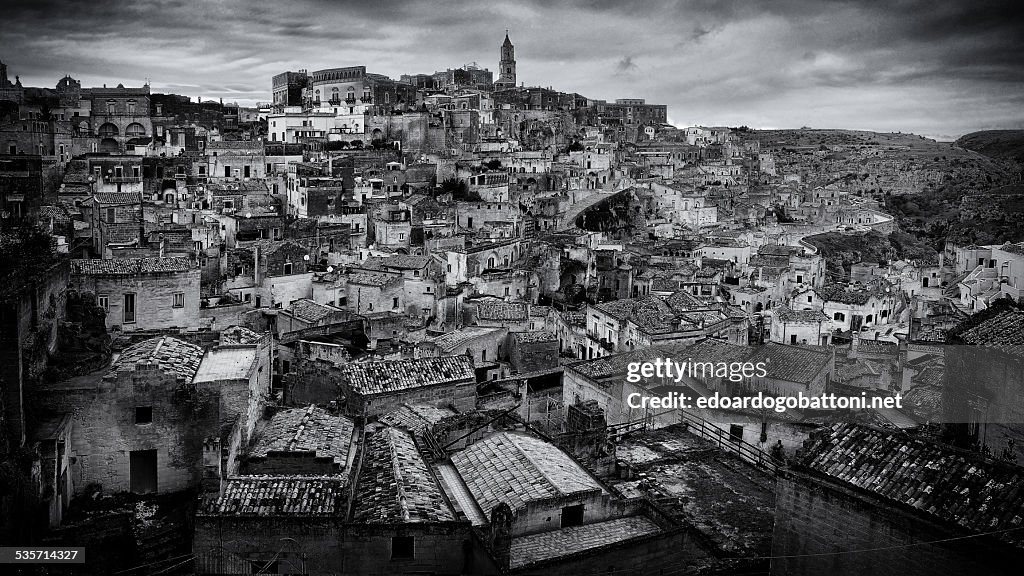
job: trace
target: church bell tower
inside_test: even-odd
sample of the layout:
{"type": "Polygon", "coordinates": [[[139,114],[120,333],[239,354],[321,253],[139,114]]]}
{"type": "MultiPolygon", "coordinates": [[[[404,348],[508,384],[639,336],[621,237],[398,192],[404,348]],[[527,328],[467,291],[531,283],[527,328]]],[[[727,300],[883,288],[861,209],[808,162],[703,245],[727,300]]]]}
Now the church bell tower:
{"type": "Polygon", "coordinates": [[[499,78],[495,83],[495,89],[498,90],[510,88],[514,88],[517,84],[516,77],[516,64],[514,52],[514,47],[508,36],[508,31],[506,30],[505,38],[500,50],[499,78]]]}

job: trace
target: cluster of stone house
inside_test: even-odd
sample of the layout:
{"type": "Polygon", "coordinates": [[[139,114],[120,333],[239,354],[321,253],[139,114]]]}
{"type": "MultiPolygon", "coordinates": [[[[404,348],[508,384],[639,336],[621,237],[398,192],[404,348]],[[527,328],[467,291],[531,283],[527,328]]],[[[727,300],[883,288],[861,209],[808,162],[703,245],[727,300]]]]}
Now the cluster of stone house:
{"type": "Polygon", "coordinates": [[[133,542],[127,560],[109,559],[109,574],[153,567],[180,553],[195,574],[625,574],[642,564],[650,573],[867,573],[886,564],[885,555],[854,565],[830,561],[852,549],[892,548],[892,565],[907,573],[927,573],[944,566],[995,573],[1022,548],[1020,538],[997,535],[1020,525],[1022,391],[1019,356],[1024,244],[949,246],[934,260],[855,261],[843,275],[806,237],[823,232],[851,236],[894,231],[896,222],[854,184],[794,173],[737,129],[669,126],[665,107],[632,97],[609,102],[517,83],[514,46],[505,36],[497,77],[475,66],[393,80],[358,65],[274,76],[273,103],[251,110],[124,87],[84,89],[69,75],[50,93],[61,103],[50,118],[0,64],[0,98],[16,103],[16,114],[0,116],[0,179],[5,275],[0,297],[2,459],[26,461],[25,501],[0,493],[0,541],[74,544],[87,531],[133,542]],[[744,406],[638,407],[634,399],[670,394],[696,399],[840,395],[908,400],[903,408],[775,411],[744,406]],[[177,529],[114,523],[138,512],[92,513],[123,499],[144,508],[186,494],[177,529]],[[636,377],[641,367],[669,359],[709,365],[708,371],[636,377]],[[904,550],[923,535],[931,539],[929,561],[916,568],[904,550]],[[968,538],[982,542],[985,559],[942,542],[968,538]],[[18,250],[32,241],[38,262],[18,250]]]}

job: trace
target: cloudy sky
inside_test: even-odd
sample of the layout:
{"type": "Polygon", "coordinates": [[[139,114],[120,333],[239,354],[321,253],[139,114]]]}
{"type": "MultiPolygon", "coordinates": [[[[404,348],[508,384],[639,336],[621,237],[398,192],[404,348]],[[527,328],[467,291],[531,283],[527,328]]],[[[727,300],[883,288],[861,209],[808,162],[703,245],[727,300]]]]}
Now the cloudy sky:
{"type": "Polygon", "coordinates": [[[953,2],[938,0],[773,0],[755,5],[748,0],[529,0],[512,3],[403,0],[214,0],[203,2],[180,0],[3,0],[4,33],[0,36],[0,57],[26,85],[51,87],[67,72],[87,86],[151,83],[153,90],[249,104],[270,99],[271,76],[282,71],[356,65],[397,78],[401,73],[428,73],[473,62],[494,70],[506,27],[516,47],[519,81],[603,99],[631,97],[669,105],[669,120],[678,125],[746,125],[763,128],[808,126],[914,132],[945,140],[979,129],[1024,128],[1024,4],[1021,0],[953,2]]]}

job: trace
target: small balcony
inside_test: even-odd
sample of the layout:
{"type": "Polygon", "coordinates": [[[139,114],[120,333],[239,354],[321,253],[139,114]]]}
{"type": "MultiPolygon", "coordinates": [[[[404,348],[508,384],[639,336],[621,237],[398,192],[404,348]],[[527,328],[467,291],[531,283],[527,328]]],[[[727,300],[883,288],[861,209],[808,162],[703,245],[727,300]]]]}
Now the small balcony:
{"type": "Polygon", "coordinates": [[[121,176],[108,176],[104,178],[104,183],[113,184],[119,184],[138,183],[142,182],[142,176],[124,175],[121,176]]]}

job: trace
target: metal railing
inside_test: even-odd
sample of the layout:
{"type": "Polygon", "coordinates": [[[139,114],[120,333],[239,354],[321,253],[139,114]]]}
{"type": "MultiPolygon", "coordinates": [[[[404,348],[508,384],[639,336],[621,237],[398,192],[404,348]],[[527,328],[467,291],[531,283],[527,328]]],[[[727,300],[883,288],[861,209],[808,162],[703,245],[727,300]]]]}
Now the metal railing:
{"type": "Polygon", "coordinates": [[[775,475],[783,465],[783,463],[765,451],[733,435],[728,431],[710,422],[679,409],[680,418],[690,431],[704,439],[716,444],[725,451],[731,452],[746,461],[775,475]]]}

